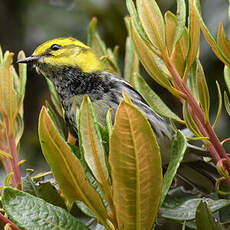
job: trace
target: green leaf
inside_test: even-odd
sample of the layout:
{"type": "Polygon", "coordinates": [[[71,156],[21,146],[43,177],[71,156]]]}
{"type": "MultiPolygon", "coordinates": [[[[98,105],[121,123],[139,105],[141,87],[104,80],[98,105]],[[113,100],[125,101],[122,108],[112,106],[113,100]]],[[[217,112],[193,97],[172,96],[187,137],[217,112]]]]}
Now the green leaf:
{"type": "Polygon", "coordinates": [[[157,47],[163,54],[165,50],[165,43],[166,45],[165,38],[165,25],[163,17],[159,8],[155,0],[138,0],[136,1],[137,5],[137,8],[141,23],[149,39],[155,47],[157,47]]]}
{"type": "Polygon", "coordinates": [[[183,122],[177,115],[173,113],[161,99],[148,85],[140,74],[136,73],[135,74],[134,79],[134,83],[135,87],[152,109],[160,115],[167,118],[172,119],[179,122],[183,122]]]}
{"type": "Polygon", "coordinates": [[[170,156],[170,159],[168,167],[163,179],[162,194],[160,203],[160,207],[162,205],[165,198],[172,183],[173,179],[176,174],[178,168],[183,159],[187,146],[187,142],[185,137],[182,132],[178,131],[177,134],[177,135],[173,142],[172,147],[172,152],[170,156]]]}
{"type": "Polygon", "coordinates": [[[130,23],[130,28],[132,40],[140,60],[145,69],[148,73],[155,81],[174,95],[178,96],[182,96],[181,95],[180,91],[179,91],[173,87],[170,81],[170,77],[164,72],[161,69],[158,65],[161,62],[157,56],[152,49],[150,49],[146,42],[143,41],[134,30],[131,24],[130,23]]]}
{"type": "Polygon", "coordinates": [[[228,58],[228,61],[230,61],[230,44],[229,40],[224,31],[223,23],[220,23],[219,28],[217,35],[217,44],[218,46],[226,57],[228,58]]]}
{"type": "Polygon", "coordinates": [[[229,116],[230,116],[230,101],[226,92],[225,90],[224,92],[224,98],[225,108],[229,116]]]}
{"type": "Polygon", "coordinates": [[[56,206],[66,209],[66,206],[63,199],[60,195],[60,194],[53,184],[50,184],[52,183],[48,181],[46,182],[40,182],[38,186],[37,187],[39,193],[39,197],[46,201],[47,202],[56,206]]]}
{"type": "Polygon", "coordinates": [[[26,176],[22,178],[22,190],[25,192],[37,197],[39,197],[39,195],[37,187],[35,183],[32,179],[30,175],[26,175],[26,176]]]}
{"type": "Polygon", "coordinates": [[[188,109],[188,105],[187,102],[184,102],[183,105],[183,116],[186,123],[186,126],[198,137],[202,137],[202,135],[199,130],[192,117],[188,109]]]}
{"type": "Polygon", "coordinates": [[[203,69],[199,61],[197,61],[197,68],[196,72],[197,82],[199,96],[200,104],[205,114],[205,119],[208,124],[209,121],[209,115],[210,103],[210,99],[208,87],[203,70],[203,69]]]}
{"type": "Polygon", "coordinates": [[[140,22],[140,20],[135,7],[133,0],[126,0],[127,8],[131,17],[132,22],[133,26],[133,27],[135,31],[138,35],[142,39],[150,44],[150,42],[140,22]]]}
{"type": "Polygon", "coordinates": [[[102,186],[102,190],[104,193],[106,199],[109,203],[110,207],[113,206],[112,201],[112,192],[111,187],[109,183],[109,176],[106,161],[105,150],[104,152],[103,142],[93,109],[93,107],[88,96],[84,96],[80,109],[79,115],[78,130],[80,131],[79,135],[80,139],[80,144],[83,151],[84,158],[87,164],[94,176],[97,180],[102,186]]]}
{"type": "Polygon", "coordinates": [[[222,230],[224,229],[221,224],[216,222],[212,215],[212,213],[207,204],[205,201],[201,200],[198,204],[198,206],[196,212],[196,222],[197,230],[222,230]]]}
{"type": "Polygon", "coordinates": [[[218,108],[216,118],[212,126],[213,128],[214,130],[221,116],[222,108],[222,96],[220,86],[218,82],[216,81],[218,96],[218,108]]]}
{"type": "Polygon", "coordinates": [[[88,227],[87,227],[62,208],[52,205],[39,198],[37,198],[27,193],[8,187],[4,189],[2,200],[3,207],[9,218],[22,230],[40,229],[43,230],[55,230],[59,229],[66,230],[88,230],[88,227]]]}
{"type": "Polygon", "coordinates": [[[79,209],[86,215],[93,218],[97,218],[95,216],[91,211],[83,202],[79,201],[76,201],[74,202],[79,209]]]}
{"type": "Polygon", "coordinates": [[[167,37],[166,38],[167,42],[167,46],[170,57],[175,65],[176,68],[181,77],[182,76],[184,75],[185,67],[188,51],[189,46],[188,31],[186,27],[184,25],[183,30],[180,40],[175,44],[174,43],[174,38],[176,31],[176,27],[177,19],[175,15],[169,11],[167,11],[165,15],[166,29],[166,33],[167,37]]]}
{"type": "Polygon", "coordinates": [[[134,74],[135,72],[139,72],[139,60],[136,52],[134,46],[130,37],[127,37],[126,42],[125,62],[124,73],[124,79],[129,82],[133,87],[134,84],[134,74]]]}
{"type": "Polygon", "coordinates": [[[13,121],[15,118],[15,114],[18,110],[18,102],[16,92],[14,88],[13,76],[13,72],[11,66],[13,59],[13,53],[6,52],[4,56],[3,63],[0,67],[0,112],[8,116],[10,124],[10,135],[12,135],[13,131],[13,121]]]}
{"type": "Polygon", "coordinates": [[[192,66],[191,66],[189,78],[188,81],[189,79],[188,85],[189,83],[190,90],[191,90],[194,97],[198,103],[200,103],[199,99],[199,95],[197,83],[197,62],[194,62],[192,66]]]}
{"type": "Polygon", "coordinates": [[[162,177],[161,160],[159,147],[150,125],[144,116],[135,106],[124,101],[122,101],[117,109],[114,127],[112,135],[110,139],[110,149],[109,160],[111,167],[113,186],[113,199],[116,210],[118,225],[119,229],[133,230],[134,229],[151,229],[157,214],[161,193],[162,177]]]}
{"type": "Polygon", "coordinates": [[[96,124],[96,120],[93,109],[92,105],[88,96],[84,96],[83,101],[81,105],[79,116],[79,119],[78,130],[80,130],[82,148],[84,149],[84,158],[96,179],[98,180],[98,182],[102,183],[108,180],[108,173],[105,161],[105,154],[99,129],[97,125],[96,124]]]}
{"type": "Polygon", "coordinates": [[[86,204],[102,223],[106,226],[107,212],[101,200],[99,195],[89,183],[84,173],[84,170],[80,162],[77,158],[72,152],[70,147],[59,133],[45,108],[43,107],[40,113],[39,120],[39,137],[43,154],[52,170],[54,177],[63,193],[67,199],[70,203],[76,200],[81,200],[86,204]]]}
{"type": "Polygon", "coordinates": [[[24,128],[24,122],[20,114],[20,112],[16,117],[15,130],[16,140],[16,144],[17,146],[23,134],[24,128]]]}
{"type": "Polygon", "coordinates": [[[185,1],[183,0],[177,0],[177,10],[176,25],[176,29],[174,37],[173,46],[174,49],[176,43],[180,40],[183,34],[186,20],[186,8],[185,1]]]}
{"type": "Polygon", "coordinates": [[[229,94],[230,92],[230,68],[229,67],[225,65],[224,70],[224,77],[225,83],[227,87],[229,94]]]}
{"type": "MultiPolygon", "coordinates": [[[[198,203],[203,199],[201,198],[194,198],[196,199],[192,199],[188,200],[176,207],[170,208],[161,208],[161,216],[165,218],[175,220],[182,221],[187,220],[191,220],[195,219],[196,214],[196,210],[198,203]]],[[[215,212],[226,206],[230,204],[230,201],[225,199],[213,200],[209,198],[204,198],[205,201],[209,206],[212,212],[215,212]]]]}
{"type": "MultiPolygon", "coordinates": [[[[189,71],[192,65],[196,59],[198,55],[200,42],[200,24],[198,19],[196,13],[195,7],[193,2],[189,1],[189,23],[188,27],[189,31],[189,48],[186,65],[184,77],[186,80],[189,71]]],[[[198,6],[198,11],[199,9],[199,4],[198,6]]]]}
{"type": "MultiPolygon", "coordinates": [[[[20,101],[24,99],[26,84],[27,76],[27,65],[23,64],[18,63],[20,64],[18,66],[19,70],[19,74],[20,90],[20,98],[19,102],[20,101]]],[[[17,59],[20,60],[25,58],[25,53],[23,51],[19,51],[17,59]]]]}
{"type": "Polygon", "coordinates": [[[47,77],[46,79],[48,86],[50,94],[51,100],[53,104],[54,105],[56,110],[59,114],[59,115],[63,117],[63,110],[62,105],[59,98],[58,94],[52,82],[47,77]]]}
{"type": "Polygon", "coordinates": [[[108,130],[109,138],[111,137],[113,129],[112,118],[112,108],[109,108],[109,109],[106,116],[106,122],[108,130]]]}
{"type": "Polygon", "coordinates": [[[89,27],[88,36],[88,40],[87,44],[93,49],[98,56],[99,57],[106,55],[106,46],[105,44],[100,37],[96,30],[97,28],[97,19],[95,16],[91,21],[89,27]]]}
{"type": "Polygon", "coordinates": [[[224,54],[216,43],[215,39],[213,37],[206,26],[204,22],[200,13],[200,4],[199,0],[195,0],[194,2],[195,2],[194,6],[196,13],[196,15],[199,20],[202,31],[205,38],[208,43],[211,47],[216,56],[226,65],[229,65],[230,63],[230,61],[228,59],[224,54]]]}

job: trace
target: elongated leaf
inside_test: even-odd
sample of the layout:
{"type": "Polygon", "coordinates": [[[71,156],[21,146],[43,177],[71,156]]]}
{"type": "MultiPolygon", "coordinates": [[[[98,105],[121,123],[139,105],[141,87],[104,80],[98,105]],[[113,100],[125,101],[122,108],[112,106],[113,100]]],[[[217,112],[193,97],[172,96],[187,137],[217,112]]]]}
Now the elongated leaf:
{"type": "Polygon", "coordinates": [[[197,126],[191,116],[190,112],[188,110],[188,105],[186,101],[183,105],[183,116],[186,123],[186,126],[198,137],[202,137],[202,136],[197,126]]]}
{"type": "Polygon", "coordinates": [[[6,212],[8,217],[21,229],[26,230],[36,229],[47,230],[55,230],[59,229],[66,230],[90,230],[85,225],[75,218],[65,210],[59,207],[50,204],[41,199],[24,192],[8,187],[4,189],[2,200],[3,207],[6,212]]]}
{"type": "Polygon", "coordinates": [[[221,116],[222,108],[222,103],[223,105],[222,100],[222,96],[220,86],[218,82],[216,81],[218,96],[218,108],[216,118],[214,122],[212,127],[213,127],[214,130],[221,116]]]}
{"type": "Polygon", "coordinates": [[[186,8],[185,1],[183,0],[177,0],[177,10],[176,25],[176,29],[174,37],[173,46],[174,49],[175,45],[180,39],[181,38],[184,31],[185,24],[186,20],[186,8]]]}
{"type": "Polygon", "coordinates": [[[102,183],[108,180],[108,173],[105,162],[105,154],[102,143],[102,139],[100,133],[96,124],[96,119],[94,114],[93,113],[93,109],[88,96],[84,96],[79,115],[79,127],[81,138],[82,146],[84,150],[84,157],[89,167],[93,173],[96,179],[101,183],[102,183]]]}
{"type": "Polygon", "coordinates": [[[199,104],[200,102],[198,89],[197,82],[197,62],[194,62],[192,66],[191,65],[190,73],[188,81],[189,80],[188,84],[189,83],[190,90],[191,90],[194,97],[199,104]]]}
{"type": "Polygon", "coordinates": [[[46,79],[48,86],[50,94],[51,100],[53,104],[54,105],[56,110],[59,114],[59,115],[63,117],[63,110],[59,97],[55,88],[52,82],[47,77],[46,79]]]}
{"type": "Polygon", "coordinates": [[[160,10],[155,0],[138,0],[136,1],[137,5],[137,8],[140,19],[143,27],[149,39],[155,47],[157,47],[163,54],[165,50],[165,43],[166,45],[165,38],[165,24],[160,10]]]}
{"type": "Polygon", "coordinates": [[[39,135],[42,151],[48,163],[52,170],[54,176],[62,191],[68,200],[72,202],[75,200],[80,200],[84,202],[91,210],[97,217],[100,221],[105,222],[107,217],[106,210],[98,194],[91,186],[88,182],[86,177],[84,173],[84,170],[76,156],[72,153],[71,148],[67,144],[63,138],[57,131],[54,125],[45,108],[43,107],[40,114],[39,121],[39,135]]]}
{"type": "Polygon", "coordinates": [[[142,96],[153,110],[157,112],[160,115],[167,118],[175,120],[179,122],[183,122],[177,115],[173,113],[161,99],[148,85],[145,81],[143,77],[140,76],[140,74],[136,73],[134,79],[134,81],[135,87],[142,96]]]}
{"type": "Polygon", "coordinates": [[[222,230],[225,228],[222,228],[221,224],[216,222],[212,215],[212,213],[207,204],[207,203],[202,200],[198,203],[198,206],[196,212],[196,222],[197,230],[222,230]]]}
{"type": "Polygon", "coordinates": [[[142,39],[150,44],[151,43],[148,38],[140,22],[140,20],[135,7],[133,0],[126,0],[127,8],[128,10],[132,21],[133,27],[135,31],[141,38],[142,39]]]}
{"type": "MultiPolygon", "coordinates": [[[[25,94],[25,90],[27,77],[27,65],[23,64],[20,64],[20,62],[18,67],[19,69],[19,74],[20,90],[20,96],[19,101],[23,100],[25,94]]],[[[25,53],[22,51],[21,50],[18,54],[18,60],[24,59],[25,57],[25,53]]]]}
{"type": "Polygon", "coordinates": [[[230,101],[226,92],[225,90],[224,95],[225,108],[229,116],[230,116],[230,101]]]}
{"type": "Polygon", "coordinates": [[[189,46],[188,33],[187,29],[184,25],[183,29],[182,34],[179,41],[178,40],[176,44],[173,44],[174,40],[174,36],[176,32],[176,27],[177,19],[175,15],[169,11],[165,14],[166,28],[166,32],[167,46],[170,53],[171,59],[172,59],[179,74],[182,76],[184,75],[186,59],[187,59],[188,50],[189,46]]]}
{"type": "Polygon", "coordinates": [[[112,121],[112,113],[111,115],[112,111],[112,108],[109,108],[109,109],[106,116],[106,121],[109,137],[110,138],[111,137],[113,128],[112,121]]]}
{"type": "Polygon", "coordinates": [[[197,69],[196,73],[197,77],[197,82],[199,97],[201,106],[205,114],[206,123],[207,122],[209,122],[209,115],[210,103],[210,99],[208,87],[203,70],[203,69],[199,61],[197,61],[197,69]]]}
{"type": "Polygon", "coordinates": [[[228,59],[229,61],[230,59],[230,43],[225,33],[224,32],[224,28],[222,23],[220,23],[218,32],[217,37],[217,44],[221,50],[228,59]]]}
{"type": "MultiPolygon", "coordinates": [[[[200,42],[200,24],[198,18],[197,18],[195,9],[193,1],[189,1],[189,27],[188,25],[189,31],[189,35],[190,41],[188,54],[185,72],[184,78],[186,79],[187,77],[187,75],[193,63],[196,59],[198,54],[200,42]]],[[[199,8],[198,9],[199,11],[199,8]]]]}
{"type": "Polygon", "coordinates": [[[92,105],[88,96],[84,96],[81,106],[79,115],[79,119],[78,130],[80,130],[80,142],[84,153],[84,158],[93,174],[97,180],[102,186],[103,191],[106,199],[109,204],[111,209],[113,209],[112,195],[112,191],[109,182],[109,177],[108,170],[106,164],[104,147],[103,146],[103,142],[97,122],[94,114],[92,105]]]}
{"type": "Polygon", "coordinates": [[[133,230],[134,229],[151,229],[157,214],[159,202],[160,201],[162,177],[160,151],[150,125],[141,112],[134,106],[124,101],[122,101],[117,110],[113,132],[110,141],[110,150],[109,161],[111,166],[111,170],[113,183],[113,198],[116,210],[119,229],[133,230]]]}
{"type": "Polygon", "coordinates": [[[169,55],[171,56],[171,54],[175,46],[174,42],[176,27],[176,17],[171,11],[167,11],[164,16],[165,20],[166,28],[166,42],[168,50],[169,55]]]}
{"type": "Polygon", "coordinates": [[[183,132],[178,131],[175,140],[173,141],[172,148],[172,152],[170,156],[170,159],[168,167],[163,179],[162,194],[160,203],[160,207],[162,205],[165,198],[167,194],[179,166],[183,159],[187,146],[187,142],[185,136],[181,133],[183,132]]]}
{"type": "Polygon", "coordinates": [[[217,45],[215,40],[209,31],[204,22],[200,13],[200,4],[199,0],[194,0],[194,6],[196,13],[196,15],[199,20],[202,31],[206,40],[211,47],[216,56],[221,60],[224,64],[229,66],[230,65],[230,61],[228,59],[217,45]]]}
{"type": "Polygon", "coordinates": [[[99,57],[106,55],[106,48],[105,44],[101,39],[99,35],[96,30],[97,26],[97,18],[94,17],[91,21],[89,26],[88,37],[88,44],[95,52],[99,57]]]}
{"type": "Polygon", "coordinates": [[[10,121],[10,131],[11,135],[13,131],[12,128],[12,124],[15,114],[17,110],[17,97],[16,92],[14,88],[13,77],[13,72],[11,66],[13,59],[13,53],[6,52],[4,56],[3,64],[1,65],[0,66],[0,111],[4,114],[8,116],[10,121]]]}
{"type": "Polygon", "coordinates": [[[225,83],[227,87],[229,94],[230,92],[230,68],[229,67],[225,65],[224,70],[224,77],[225,83]]]}
{"type": "Polygon", "coordinates": [[[130,37],[127,37],[126,44],[125,62],[124,73],[124,79],[129,82],[133,87],[134,85],[134,74],[135,72],[139,72],[139,60],[134,47],[132,41],[130,37]]]}
{"type": "MultiPolygon", "coordinates": [[[[170,208],[161,208],[161,216],[165,218],[170,219],[182,221],[187,220],[191,220],[195,219],[197,204],[203,199],[201,198],[195,198],[186,201],[180,205],[176,207],[170,208]]],[[[209,198],[204,198],[205,201],[209,206],[212,212],[215,212],[228,205],[229,205],[230,201],[228,200],[223,199],[213,200],[209,198]]]]}

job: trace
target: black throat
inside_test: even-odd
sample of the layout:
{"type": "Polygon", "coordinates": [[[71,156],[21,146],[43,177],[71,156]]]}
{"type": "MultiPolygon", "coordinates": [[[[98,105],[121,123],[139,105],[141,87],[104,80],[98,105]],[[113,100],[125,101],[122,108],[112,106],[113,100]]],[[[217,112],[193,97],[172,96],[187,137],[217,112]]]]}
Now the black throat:
{"type": "MultiPolygon", "coordinates": [[[[66,66],[59,66],[61,67],[50,68],[46,67],[46,70],[47,76],[53,83],[59,95],[61,101],[62,103],[65,99],[70,98],[76,95],[82,95],[86,94],[91,95],[97,95],[98,92],[102,92],[108,88],[105,83],[102,79],[99,72],[87,73],[83,72],[78,68],[66,66]]],[[[41,69],[44,69],[44,65],[43,68],[41,69]]]]}

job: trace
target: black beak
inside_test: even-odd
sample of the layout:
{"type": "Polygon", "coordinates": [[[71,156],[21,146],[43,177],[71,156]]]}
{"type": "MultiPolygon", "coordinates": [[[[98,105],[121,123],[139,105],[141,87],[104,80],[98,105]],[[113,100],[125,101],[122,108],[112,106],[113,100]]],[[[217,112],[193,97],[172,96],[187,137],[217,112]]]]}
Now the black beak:
{"type": "Polygon", "coordinates": [[[38,56],[30,56],[28,57],[27,57],[23,59],[17,61],[17,63],[29,63],[38,61],[40,57],[38,56]]]}

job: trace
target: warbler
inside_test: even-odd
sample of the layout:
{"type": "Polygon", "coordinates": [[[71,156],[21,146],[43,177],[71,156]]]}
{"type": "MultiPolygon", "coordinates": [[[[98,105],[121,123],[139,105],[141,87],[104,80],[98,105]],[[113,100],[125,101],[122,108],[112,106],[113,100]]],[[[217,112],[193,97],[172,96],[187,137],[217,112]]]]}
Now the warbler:
{"type": "MultiPolygon", "coordinates": [[[[90,47],[75,39],[70,37],[65,38],[59,38],[48,41],[42,44],[36,48],[32,55],[24,59],[17,61],[20,63],[33,63],[37,71],[52,81],[56,89],[65,112],[65,115],[67,123],[73,136],[77,137],[76,109],[80,107],[83,97],[86,93],[91,99],[98,122],[104,125],[106,124],[106,115],[109,108],[112,108],[112,120],[114,121],[116,111],[119,104],[123,99],[122,92],[123,91],[129,96],[135,106],[140,109],[148,120],[154,132],[160,148],[163,164],[167,164],[170,158],[171,146],[173,138],[172,129],[168,121],[160,116],[154,111],[151,109],[143,98],[130,84],[120,77],[106,71],[104,65],[90,47]]],[[[195,159],[193,155],[187,154],[185,161],[191,161],[195,159]]]]}

